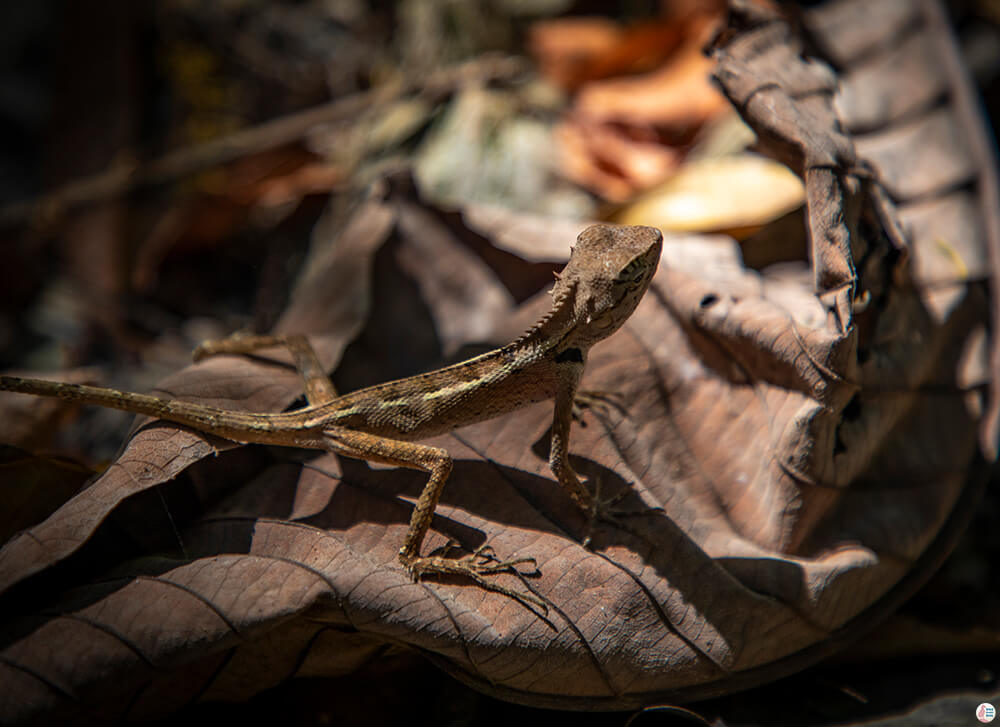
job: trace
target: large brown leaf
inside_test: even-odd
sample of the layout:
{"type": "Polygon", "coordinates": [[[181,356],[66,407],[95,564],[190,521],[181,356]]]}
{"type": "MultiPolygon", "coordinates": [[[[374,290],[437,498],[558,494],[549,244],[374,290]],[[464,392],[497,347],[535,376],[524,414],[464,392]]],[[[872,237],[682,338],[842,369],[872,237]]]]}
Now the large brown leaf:
{"type": "MultiPolygon", "coordinates": [[[[745,9],[714,46],[718,80],[762,140],[805,175],[811,261],[758,271],[744,268],[736,243],[724,237],[670,239],[652,289],[625,328],[591,355],[583,387],[612,395],[585,411],[570,440],[575,467],[605,494],[628,492],[621,505],[640,511],[622,528],[600,526],[589,549],[581,545],[588,523],[554,483],[545,461],[551,405],[542,404],[432,440],[457,459],[425,549],[457,540],[468,550],[489,541],[501,557],[536,557],[537,574],[497,576],[505,586],[530,589],[549,604],[547,614],[462,580],[410,581],[396,558],[423,475],[281,448],[225,448],[209,437],[158,422],[141,428],[103,477],[1,550],[0,712],[7,721],[142,718],[198,700],[242,699],[292,676],[338,675],[351,671],[390,644],[411,647],[467,683],[509,699],[548,706],[626,708],[659,699],[689,699],[757,683],[815,660],[889,611],[940,562],[975,501],[983,463],[976,441],[992,402],[982,399],[988,300],[982,285],[997,243],[989,208],[963,190],[992,185],[989,158],[970,154],[964,142],[983,132],[976,119],[933,97],[918,117],[864,114],[863,133],[851,134],[851,114],[869,94],[892,94],[861,80],[834,103],[835,73],[800,56],[798,38],[777,18],[745,9]],[[908,155],[891,154],[893,135],[929,123],[908,155]],[[943,242],[931,232],[948,215],[964,221],[943,242]],[[935,254],[953,265],[944,275],[935,254]]],[[[543,286],[552,243],[543,225],[480,210],[457,215],[430,208],[399,185],[368,200],[304,278],[280,327],[312,333],[345,389],[432,366],[442,347],[530,323],[546,301],[526,294],[543,286]]],[[[293,372],[264,358],[224,358],[186,369],[160,387],[167,394],[262,412],[286,408],[300,393],[293,372]]],[[[905,47],[893,33],[926,34],[941,57],[954,52],[932,4],[909,5],[910,20],[898,23],[900,3],[851,0],[805,16],[814,37],[833,46],[845,13],[890,5],[898,11],[859,51],[827,52],[845,72],[905,47]]]]}

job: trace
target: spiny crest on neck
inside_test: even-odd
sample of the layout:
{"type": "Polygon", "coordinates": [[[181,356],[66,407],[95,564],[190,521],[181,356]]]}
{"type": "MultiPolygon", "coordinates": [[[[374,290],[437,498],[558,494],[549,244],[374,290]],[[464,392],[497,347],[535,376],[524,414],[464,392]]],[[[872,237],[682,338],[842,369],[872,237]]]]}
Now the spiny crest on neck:
{"type": "Polygon", "coordinates": [[[553,296],[552,304],[548,312],[524,333],[511,345],[517,347],[523,346],[529,343],[532,339],[549,336],[552,325],[558,318],[563,325],[571,324],[571,317],[574,307],[574,299],[575,285],[570,284],[565,286],[554,288],[551,292],[553,296]]]}

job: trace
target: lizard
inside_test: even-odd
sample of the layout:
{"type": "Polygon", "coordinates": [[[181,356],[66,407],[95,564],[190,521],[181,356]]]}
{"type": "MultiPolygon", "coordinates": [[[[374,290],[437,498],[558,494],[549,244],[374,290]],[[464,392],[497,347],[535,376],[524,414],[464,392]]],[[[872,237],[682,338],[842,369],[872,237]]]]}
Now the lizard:
{"type": "Polygon", "coordinates": [[[217,354],[245,354],[266,347],[286,347],[304,382],[306,406],[285,413],[252,413],[100,387],[1,375],[0,390],[53,397],[156,417],[240,443],[258,443],[324,450],[343,456],[424,471],[429,477],[416,501],[398,559],[415,581],[428,574],[464,575],[489,590],[545,607],[533,594],[516,592],[486,577],[535,561],[530,558],[499,560],[487,544],[463,558],[419,554],[453,464],[447,450],[415,442],[546,400],[555,400],[548,461],[555,478],[575,504],[594,519],[603,505],[590,492],[568,462],[568,443],[576,394],[590,347],[618,330],[634,311],[656,271],[661,254],[662,234],[655,227],[594,225],[581,232],[561,273],[557,273],[549,312],[511,344],[454,365],[338,395],[307,338],[302,335],[238,335],[201,344],[194,352],[195,361],[217,354]]]}

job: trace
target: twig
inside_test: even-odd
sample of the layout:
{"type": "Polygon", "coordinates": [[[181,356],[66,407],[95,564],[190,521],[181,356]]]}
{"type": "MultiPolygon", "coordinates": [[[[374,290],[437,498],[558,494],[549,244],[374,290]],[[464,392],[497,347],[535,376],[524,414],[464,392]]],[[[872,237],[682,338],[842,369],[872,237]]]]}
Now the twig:
{"type": "Polygon", "coordinates": [[[38,198],[14,202],[0,208],[0,227],[6,227],[31,219],[53,219],[74,207],[116,197],[140,188],[161,184],[256,153],[297,141],[319,125],[346,119],[410,93],[421,93],[433,98],[448,94],[469,82],[513,78],[524,73],[527,67],[522,59],[502,56],[485,56],[475,60],[444,69],[422,79],[397,81],[260,124],[212,141],[178,150],[142,165],[118,164],[98,174],[70,182],[38,198]]]}

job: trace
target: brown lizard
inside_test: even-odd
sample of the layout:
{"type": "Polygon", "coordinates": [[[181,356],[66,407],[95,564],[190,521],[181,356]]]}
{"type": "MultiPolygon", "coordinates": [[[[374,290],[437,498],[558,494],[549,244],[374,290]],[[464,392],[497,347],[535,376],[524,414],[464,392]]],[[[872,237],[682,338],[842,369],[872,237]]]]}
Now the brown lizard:
{"type": "Polygon", "coordinates": [[[652,279],[660,257],[663,236],[655,227],[594,225],[582,232],[551,293],[553,299],[550,311],[521,337],[507,346],[451,366],[338,396],[305,336],[239,336],[200,345],[194,359],[222,353],[239,354],[270,346],[287,346],[304,380],[307,406],[287,413],[249,413],[110,389],[0,375],[0,390],[55,397],[157,417],[240,443],[257,443],[319,449],[355,458],[425,471],[430,476],[417,501],[398,558],[414,579],[426,574],[466,575],[487,589],[542,605],[533,595],[517,592],[484,578],[534,559],[497,560],[487,545],[460,559],[419,554],[453,462],[446,450],[412,442],[495,417],[543,400],[555,399],[549,464],[558,481],[575,503],[593,518],[601,507],[568,463],[568,441],[575,397],[589,348],[617,330],[633,312],[652,279]]]}

